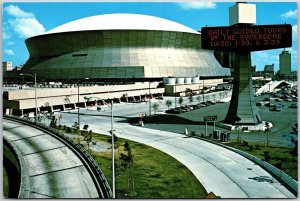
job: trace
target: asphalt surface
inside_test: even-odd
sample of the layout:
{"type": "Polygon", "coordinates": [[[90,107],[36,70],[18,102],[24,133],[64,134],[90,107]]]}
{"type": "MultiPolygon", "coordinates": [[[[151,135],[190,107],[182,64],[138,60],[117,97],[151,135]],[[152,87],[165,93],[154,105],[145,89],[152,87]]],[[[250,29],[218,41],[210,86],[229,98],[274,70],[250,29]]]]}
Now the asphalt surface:
{"type": "Polygon", "coordinates": [[[23,124],[7,120],[3,120],[3,134],[21,153],[27,164],[27,169],[28,175],[22,175],[22,178],[29,177],[29,182],[26,187],[26,191],[29,191],[29,198],[98,198],[99,196],[92,179],[88,171],[78,157],[67,147],[62,143],[53,137],[39,130],[23,124]]]}
{"type": "MultiPolygon", "coordinates": [[[[114,115],[114,129],[117,136],[123,138],[139,142],[156,148],[170,155],[186,166],[196,177],[202,184],[208,192],[213,192],[222,198],[295,198],[295,196],[290,192],[272,176],[262,168],[238,154],[213,144],[197,139],[189,138],[182,134],[184,130],[177,130],[181,132],[176,132],[176,123],[168,125],[159,123],[155,124],[151,124],[150,128],[134,125],[130,125],[127,121],[129,116],[134,117],[149,110],[149,103],[140,103],[136,104],[130,103],[122,103],[113,105],[114,115]],[[169,129],[163,130],[162,125],[169,129]]],[[[110,109],[108,106],[104,106],[100,112],[93,108],[80,110],[80,125],[88,124],[90,129],[95,132],[110,135],[111,126],[110,109]]],[[[69,112],[62,112],[63,117],[60,122],[63,125],[72,126],[77,119],[77,109],[69,112]]],[[[164,99],[161,104],[160,110],[163,110],[164,104],[164,99]]],[[[152,102],[159,102],[162,100],[153,100],[152,102]]],[[[226,103],[219,107],[225,108],[226,103]]],[[[183,124],[183,129],[187,126],[183,124]]]]}

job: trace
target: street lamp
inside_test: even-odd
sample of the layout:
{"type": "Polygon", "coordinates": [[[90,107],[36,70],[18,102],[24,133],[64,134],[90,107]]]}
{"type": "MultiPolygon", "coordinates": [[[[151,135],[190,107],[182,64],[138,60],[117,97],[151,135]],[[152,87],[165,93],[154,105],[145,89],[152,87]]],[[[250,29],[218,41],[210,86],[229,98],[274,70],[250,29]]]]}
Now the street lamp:
{"type": "Polygon", "coordinates": [[[151,98],[150,85],[150,79],[149,81],[149,116],[151,116],[151,98]]]}
{"type": "Polygon", "coordinates": [[[20,73],[21,76],[26,75],[30,76],[34,78],[35,88],[35,123],[37,123],[37,111],[38,113],[37,108],[37,88],[36,77],[36,73],[33,74],[35,75],[29,74],[20,73]]]}
{"type": "Polygon", "coordinates": [[[175,91],[174,95],[175,103],[175,109],[177,106],[176,101],[177,103],[176,98],[176,82],[174,86],[174,93],[175,91]]]}
{"type": "Polygon", "coordinates": [[[270,111],[271,104],[270,95],[271,93],[270,89],[271,83],[268,84],[269,90],[269,109],[270,111]]]}
{"type": "Polygon", "coordinates": [[[113,186],[112,190],[113,192],[113,198],[115,198],[115,162],[114,155],[115,157],[114,150],[114,134],[113,117],[113,100],[111,101],[111,105],[107,104],[104,100],[102,100],[104,103],[105,104],[111,109],[111,129],[112,145],[112,180],[113,186]]]}
{"type": "Polygon", "coordinates": [[[113,99],[111,102],[111,107],[110,105],[111,111],[111,128],[112,144],[112,171],[113,187],[113,198],[115,198],[115,167],[114,160],[115,162],[114,157],[114,134],[113,130],[114,132],[113,127],[113,99]]]}
{"type": "MultiPolygon", "coordinates": [[[[79,105],[80,99],[79,101],[80,96],[79,87],[79,82],[82,80],[78,80],[77,84],[78,88],[78,116],[77,114],[78,118],[78,130],[77,143],[80,144],[80,116],[79,109],[79,105]]],[[[87,80],[90,78],[85,78],[83,79],[87,80]]]]}
{"type": "MultiPolygon", "coordinates": [[[[111,129],[112,145],[112,175],[113,189],[112,187],[113,194],[113,198],[115,198],[115,161],[114,156],[115,158],[114,147],[114,133],[113,116],[113,100],[111,101],[111,105],[107,104],[103,99],[101,99],[105,105],[107,105],[111,110],[111,129]]],[[[99,100],[99,98],[95,97],[85,97],[88,98],[95,98],[99,100]]]]}

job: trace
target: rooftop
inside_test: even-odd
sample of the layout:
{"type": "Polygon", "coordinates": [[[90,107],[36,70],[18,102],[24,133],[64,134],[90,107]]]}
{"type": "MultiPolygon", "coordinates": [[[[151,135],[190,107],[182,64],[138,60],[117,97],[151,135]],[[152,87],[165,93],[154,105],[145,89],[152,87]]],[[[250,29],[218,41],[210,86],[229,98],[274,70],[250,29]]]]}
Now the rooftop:
{"type": "Polygon", "coordinates": [[[52,29],[43,34],[48,34],[66,32],[80,31],[99,30],[154,30],[182,32],[190,33],[199,34],[198,32],[188,27],[183,25],[176,22],[161,18],[147,15],[137,14],[132,14],[119,13],[115,14],[110,14],[98,15],[79,19],[67,23],[52,29]]]}

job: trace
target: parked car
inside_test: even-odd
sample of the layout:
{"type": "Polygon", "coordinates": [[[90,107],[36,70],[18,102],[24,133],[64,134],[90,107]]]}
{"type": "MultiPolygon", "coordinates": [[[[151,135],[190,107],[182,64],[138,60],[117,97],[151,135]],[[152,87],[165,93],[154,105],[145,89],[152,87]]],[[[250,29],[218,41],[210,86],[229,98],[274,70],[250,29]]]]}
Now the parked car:
{"type": "Polygon", "coordinates": [[[182,113],[181,112],[181,110],[179,109],[174,108],[172,109],[166,110],[165,113],[178,114],[182,113]]]}
{"type": "Polygon", "coordinates": [[[273,108],[272,106],[270,110],[273,111],[282,111],[282,106],[278,105],[274,105],[273,108]]]}
{"type": "Polygon", "coordinates": [[[198,105],[193,105],[194,110],[195,109],[199,109],[201,107],[198,105]]]}
{"type": "Polygon", "coordinates": [[[292,103],[290,106],[290,108],[297,108],[297,103],[292,103]]]}
{"type": "Polygon", "coordinates": [[[258,102],[257,101],[256,106],[262,106],[263,105],[262,102],[258,102]]]}

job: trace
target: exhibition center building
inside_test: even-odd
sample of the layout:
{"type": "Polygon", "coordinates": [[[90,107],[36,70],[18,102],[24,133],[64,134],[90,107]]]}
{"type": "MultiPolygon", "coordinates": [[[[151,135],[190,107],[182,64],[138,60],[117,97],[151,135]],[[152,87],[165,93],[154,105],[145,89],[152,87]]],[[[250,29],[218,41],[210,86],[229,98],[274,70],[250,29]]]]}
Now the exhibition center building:
{"type": "MultiPolygon", "coordinates": [[[[36,75],[38,83],[37,94],[37,107],[51,107],[50,111],[56,108],[63,110],[70,107],[75,108],[86,103],[84,97],[90,94],[99,99],[111,100],[125,98],[135,100],[142,100],[150,97],[175,94],[180,95],[188,88],[198,92],[206,86],[212,86],[223,82],[223,78],[232,76],[228,67],[222,67],[215,57],[213,51],[201,49],[201,34],[194,30],[181,24],[165,19],[151,16],[136,14],[104,14],[75,20],[57,27],[42,34],[28,38],[25,42],[29,52],[29,58],[20,72],[24,74],[36,75]],[[40,84],[47,82],[64,83],[58,87],[40,86],[40,84]],[[88,85],[83,84],[85,78],[89,79],[88,85]],[[79,83],[82,83],[79,90],[79,83]]],[[[26,93],[22,90],[9,90],[4,92],[4,107],[6,114],[11,109],[23,114],[24,110],[33,110],[35,95],[33,88],[26,93]]],[[[17,77],[29,80],[29,76],[17,77]]]]}

